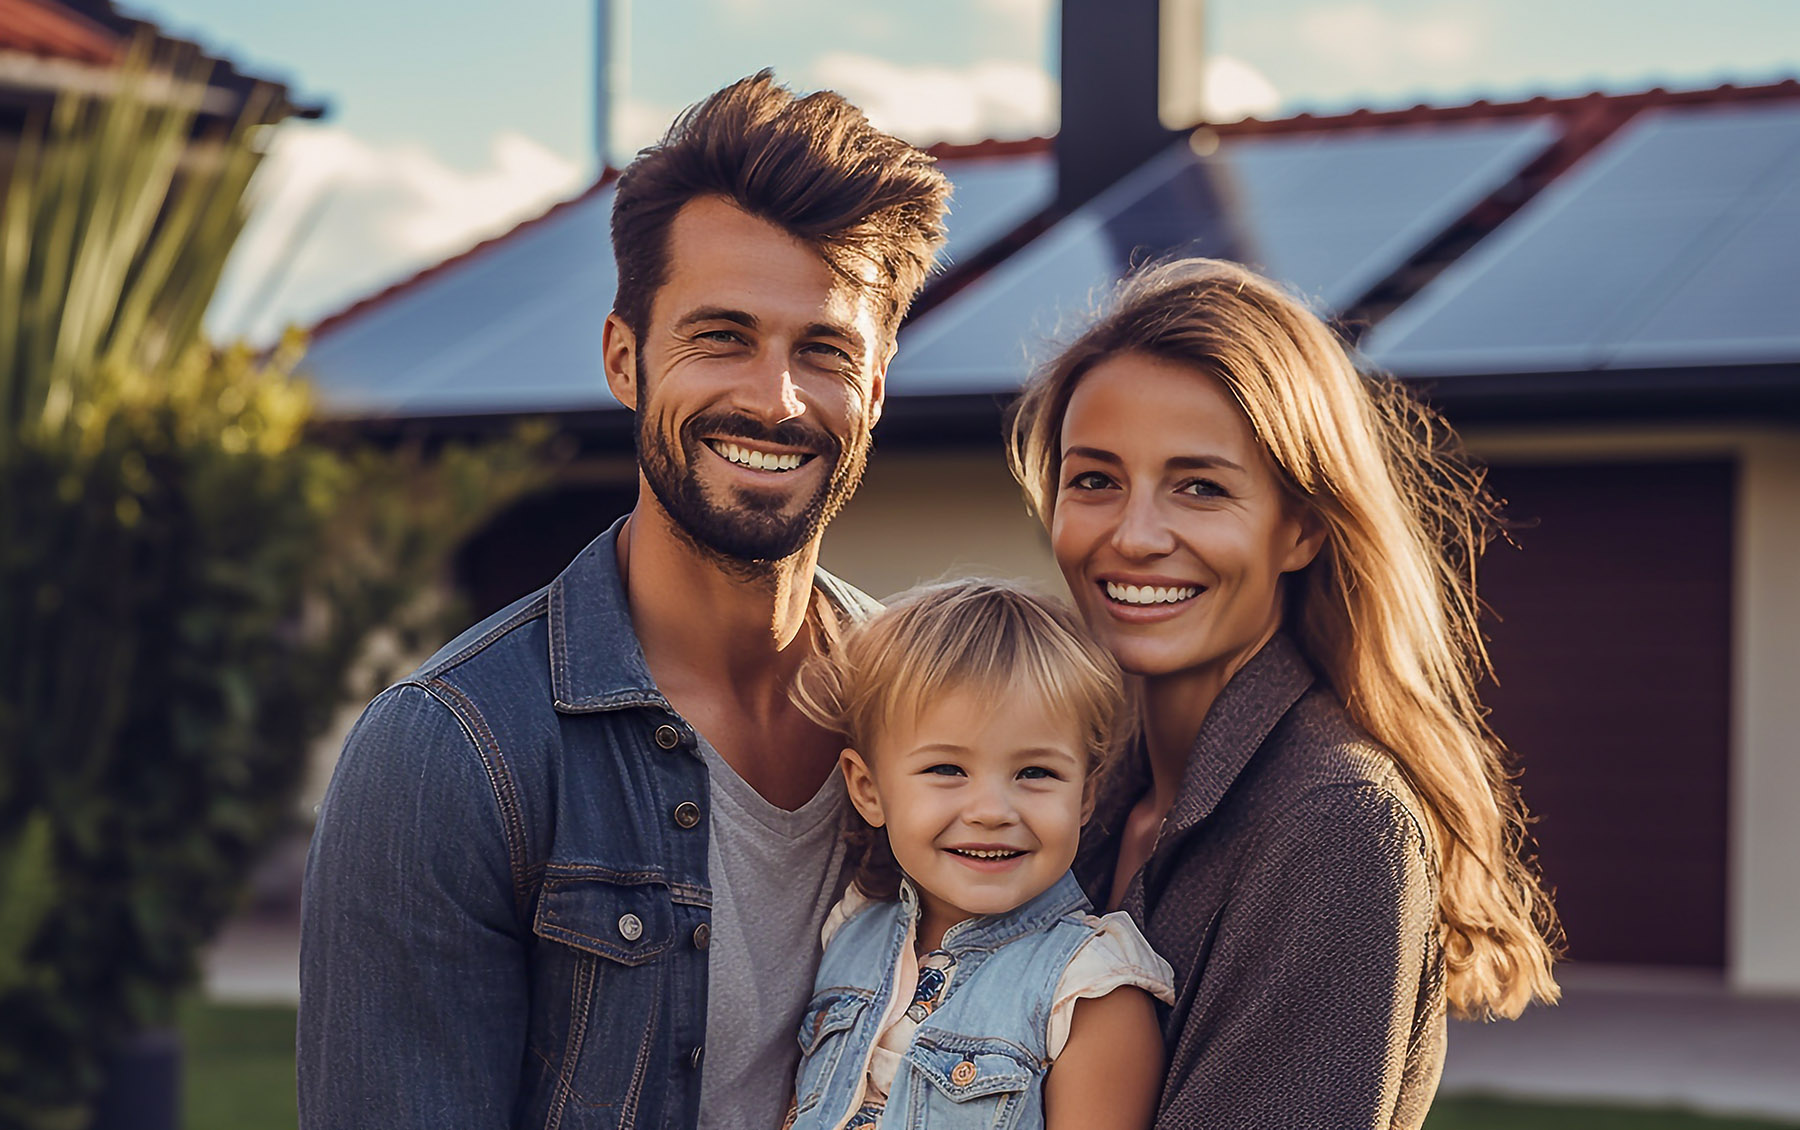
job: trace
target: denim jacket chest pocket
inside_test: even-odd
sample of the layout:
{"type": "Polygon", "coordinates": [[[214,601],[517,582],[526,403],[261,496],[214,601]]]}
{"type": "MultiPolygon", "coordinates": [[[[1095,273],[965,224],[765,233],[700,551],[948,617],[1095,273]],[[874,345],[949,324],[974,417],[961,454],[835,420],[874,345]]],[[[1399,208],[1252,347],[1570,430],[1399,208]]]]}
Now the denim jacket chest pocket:
{"type": "Polygon", "coordinates": [[[544,1086],[529,1088],[544,1109],[526,1112],[525,1126],[628,1127],[635,1124],[645,1085],[646,1066],[660,1058],[654,1054],[667,1039],[664,1021],[664,974],[657,962],[676,944],[676,908],[668,885],[639,874],[621,874],[590,866],[548,864],[531,929],[538,940],[531,990],[534,1014],[528,1069],[536,1069],[544,1086]],[[634,1033],[635,1050],[621,1046],[620,1032],[634,1033]]]}
{"type": "Polygon", "coordinates": [[[804,1113],[816,1106],[836,1075],[857,1071],[862,1065],[842,1062],[845,1052],[853,1042],[849,1037],[871,1000],[871,995],[865,991],[849,988],[832,988],[815,994],[804,1013],[797,1033],[802,1055],[800,1072],[796,1082],[797,1112],[804,1113]]]}
{"type": "MultiPolygon", "coordinates": [[[[904,1058],[904,1078],[896,1080],[895,1092],[906,1087],[906,1126],[893,1126],[887,1130],[913,1130],[941,1126],[994,1128],[1000,1130],[1017,1126],[1028,1107],[1038,1106],[1042,1079],[1047,1067],[1022,1047],[1002,1039],[965,1036],[921,1030],[904,1058]]],[[[1041,1122],[1041,1114],[1032,1124],[1041,1122]]]]}

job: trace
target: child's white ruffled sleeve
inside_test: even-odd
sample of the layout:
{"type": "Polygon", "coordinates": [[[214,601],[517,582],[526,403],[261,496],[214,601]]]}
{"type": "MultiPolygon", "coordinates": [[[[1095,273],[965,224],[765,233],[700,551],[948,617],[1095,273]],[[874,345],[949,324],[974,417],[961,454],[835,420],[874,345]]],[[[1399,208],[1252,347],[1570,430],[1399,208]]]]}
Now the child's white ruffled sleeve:
{"type": "Polygon", "coordinates": [[[1153,949],[1127,913],[1119,911],[1100,917],[1089,916],[1088,921],[1098,927],[1098,932],[1075,953],[1058,984],[1049,1020],[1047,1049],[1051,1060],[1060,1055],[1069,1037],[1076,1002],[1081,999],[1101,997],[1120,987],[1129,986],[1139,987],[1165,1003],[1173,1004],[1173,969],[1153,949]]]}

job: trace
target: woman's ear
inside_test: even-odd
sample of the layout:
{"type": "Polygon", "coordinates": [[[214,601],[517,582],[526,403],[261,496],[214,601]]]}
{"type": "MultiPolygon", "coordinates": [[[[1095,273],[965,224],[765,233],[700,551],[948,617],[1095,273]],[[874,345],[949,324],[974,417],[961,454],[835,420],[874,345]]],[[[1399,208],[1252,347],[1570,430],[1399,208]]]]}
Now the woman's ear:
{"type": "Polygon", "coordinates": [[[872,773],[861,755],[854,749],[846,748],[841,751],[839,764],[851,802],[867,824],[878,828],[884,826],[885,820],[878,791],[872,773]]]}
{"type": "Polygon", "coordinates": [[[1315,509],[1302,503],[1293,503],[1289,521],[1292,532],[1292,539],[1282,554],[1280,571],[1284,573],[1294,572],[1303,569],[1313,561],[1321,550],[1327,534],[1327,528],[1325,522],[1315,509]]]}

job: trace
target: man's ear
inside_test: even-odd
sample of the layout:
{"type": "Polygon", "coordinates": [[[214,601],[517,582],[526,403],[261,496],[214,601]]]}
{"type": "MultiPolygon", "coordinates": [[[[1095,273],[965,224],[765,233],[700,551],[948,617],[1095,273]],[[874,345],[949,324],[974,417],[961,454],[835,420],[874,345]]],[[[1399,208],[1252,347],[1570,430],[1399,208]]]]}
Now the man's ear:
{"type": "Polygon", "coordinates": [[[885,818],[876,786],[871,771],[860,754],[854,749],[846,748],[841,751],[839,764],[851,802],[865,821],[872,827],[882,827],[885,823],[885,818]]]}
{"type": "Polygon", "coordinates": [[[898,347],[896,340],[887,346],[885,354],[879,361],[874,371],[871,386],[871,406],[869,423],[871,428],[878,422],[882,414],[885,397],[885,375],[898,347]]]}
{"type": "Polygon", "coordinates": [[[602,337],[602,357],[606,380],[611,393],[628,409],[637,410],[640,391],[637,386],[637,343],[634,333],[617,312],[610,312],[604,322],[602,337]]]}

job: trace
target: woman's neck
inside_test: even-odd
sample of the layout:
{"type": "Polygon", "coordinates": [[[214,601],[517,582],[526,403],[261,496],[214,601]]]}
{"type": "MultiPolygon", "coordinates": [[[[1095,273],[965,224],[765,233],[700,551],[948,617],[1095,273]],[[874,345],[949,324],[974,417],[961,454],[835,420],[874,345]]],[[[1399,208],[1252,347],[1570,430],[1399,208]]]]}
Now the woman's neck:
{"type": "Polygon", "coordinates": [[[1141,698],[1143,731],[1152,778],[1150,793],[1155,807],[1165,815],[1172,807],[1204,721],[1228,683],[1274,636],[1280,625],[1273,623],[1256,643],[1226,660],[1162,676],[1147,677],[1142,681],[1141,698]]]}

